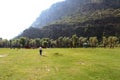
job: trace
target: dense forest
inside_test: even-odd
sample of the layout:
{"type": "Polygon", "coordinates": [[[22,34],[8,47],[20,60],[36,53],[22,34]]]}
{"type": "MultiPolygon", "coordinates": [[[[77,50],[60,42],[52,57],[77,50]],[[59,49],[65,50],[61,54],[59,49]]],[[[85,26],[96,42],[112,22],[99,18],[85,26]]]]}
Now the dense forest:
{"type": "Polygon", "coordinates": [[[82,47],[86,48],[90,47],[92,48],[101,47],[105,48],[110,47],[108,48],[120,47],[120,37],[112,36],[107,37],[103,36],[102,39],[98,39],[96,36],[90,37],[79,37],[75,34],[70,37],[59,37],[59,38],[54,40],[49,38],[44,38],[40,39],[40,38],[31,39],[26,37],[22,37],[14,39],[7,41],[9,40],[3,39],[1,37],[0,42],[0,47],[5,48],[5,47],[8,48],[8,47],[11,48],[37,48],[41,46],[44,48],[82,48],[82,47]]]}
{"type": "Polygon", "coordinates": [[[60,37],[70,37],[75,34],[79,37],[90,37],[95,36],[99,39],[102,39],[103,36],[107,37],[112,36],[120,37],[120,0],[113,0],[115,1],[109,0],[65,0],[65,1],[54,4],[48,9],[42,12],[38,18],[36,20],[31,26],[31,27],[25,30],[24,30],[22,34],[17,36],[16,38],[23,37],[27,37],[31,39],[40,38],[44,38],[57,39],[60,37]]]}

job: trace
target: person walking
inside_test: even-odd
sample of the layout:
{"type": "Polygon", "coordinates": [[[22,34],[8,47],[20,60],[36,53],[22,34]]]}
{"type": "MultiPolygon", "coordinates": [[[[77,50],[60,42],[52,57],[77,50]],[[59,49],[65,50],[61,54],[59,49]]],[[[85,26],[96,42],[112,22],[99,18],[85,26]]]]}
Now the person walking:
{"type": "Polygon", "coordinates": [[[42,47],[39,47],[39,51],[41,56],[42,56],[42,47]]]}

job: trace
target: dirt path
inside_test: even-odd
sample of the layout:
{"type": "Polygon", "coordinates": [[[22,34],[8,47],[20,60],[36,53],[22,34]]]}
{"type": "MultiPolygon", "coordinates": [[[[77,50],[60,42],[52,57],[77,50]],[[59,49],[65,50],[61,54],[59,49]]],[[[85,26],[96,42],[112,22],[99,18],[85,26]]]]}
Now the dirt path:
{"type": "Polygon", "coordinates": [[[5,53],[4,55],[0,55],[0,57],[6,57],[7,55],[5,53]]]}

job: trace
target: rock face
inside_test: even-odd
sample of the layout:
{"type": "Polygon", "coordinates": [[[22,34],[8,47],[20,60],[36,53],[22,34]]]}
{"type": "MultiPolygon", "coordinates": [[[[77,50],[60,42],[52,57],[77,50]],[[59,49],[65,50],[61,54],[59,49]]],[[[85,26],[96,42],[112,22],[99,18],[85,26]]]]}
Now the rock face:
{"type": "Polygon", "coordinates": [[[114,8],[116,7],[120,7],[119,2],[120,4],[120,0],[65,0],[67,1],[57,3],[53,5],[48,9],[42,12],[40,15],[32,25],[34,27],[39,28],[49,24],[50,23],[60,19],[63,17],[73,14],[76,12],[78,12],[79,9],[81,13],[83,12],[92,10],[92,11],[96,9],[104,9],[112,7],[114,8]]]}

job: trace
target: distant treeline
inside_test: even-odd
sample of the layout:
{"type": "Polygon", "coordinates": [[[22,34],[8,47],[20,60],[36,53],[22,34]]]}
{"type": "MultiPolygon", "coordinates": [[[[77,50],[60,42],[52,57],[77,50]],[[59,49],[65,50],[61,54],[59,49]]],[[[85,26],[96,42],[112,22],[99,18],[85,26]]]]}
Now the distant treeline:
{"type": "Polygon", "coordinates": [[[78,48],[87,47],[85,48],[90,47],[94,48],[97,47],[105,47],[103,48],[108,47],[112,48],[116,47],[120,47],[120,37],[115,36],[111,36],[107,37],[104,36],[100,39],[98,39],[98,38],[94,36],[95,37],[79,37],[75,34],[75,35],[70,36],[72,37],[59,37],[59,38],[55,40],[49,38],[45,38],[39,39],[41,38],[30,39],[26,37],[22,37],[10,40],[4,39],[1,38],[0,41],[0,47],[3,48],[39,48],[37,47],[41,46],[45,48],[78,48]]]}

